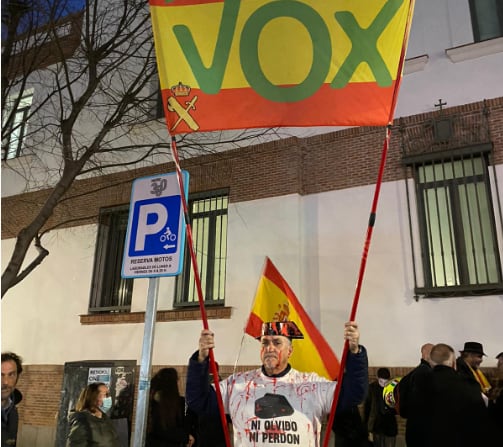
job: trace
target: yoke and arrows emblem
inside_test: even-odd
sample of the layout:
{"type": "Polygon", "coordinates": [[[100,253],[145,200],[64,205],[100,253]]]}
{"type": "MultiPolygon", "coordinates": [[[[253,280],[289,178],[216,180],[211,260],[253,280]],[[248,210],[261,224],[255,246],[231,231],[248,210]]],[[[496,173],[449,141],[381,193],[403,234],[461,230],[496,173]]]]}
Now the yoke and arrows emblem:
{"type": "Polygon", "coordinates": [[[190,93],[191,88],[190,87],[179,82],[178,84],[170,88],[174,96],[170,96],[167,101],[167,107],[169,111],[174,112],[178,115],[178,119],[173,125],[170,130],[173,131],[183,120],[191,130],[196,131],[199,129],[199,125],[190,114],[190,110],[196,110],[195,104],[198,99],[197,95],[193,97],[190,101],[185,101],[186,108],[175,98],[178,96],[183,97],[187,97],[190,93]]]}

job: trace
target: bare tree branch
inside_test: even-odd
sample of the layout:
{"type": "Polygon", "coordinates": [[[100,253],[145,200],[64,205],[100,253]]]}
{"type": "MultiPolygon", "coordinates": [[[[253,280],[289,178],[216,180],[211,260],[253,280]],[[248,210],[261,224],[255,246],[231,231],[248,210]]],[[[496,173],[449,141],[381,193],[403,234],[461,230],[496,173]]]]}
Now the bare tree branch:
{"type": "MultiPolygon", "coordinates": [[[[3,20],[9,33],[2,45],[2,156],[7,157],[10,144],[19,132],[24,132],[21,157],[2,161],[3,172],[25,182],[25,187],[17,193],[51,188],[46,200],[41,204],[32,221],[18,232],[14,249],[2,275],[1,296],[29,275],[50,253],[41,245],[41,236],[49,231],[48,222],[58,205],[69,199],[68,193],[76,179],[155,164],[155,160],[169,155],[169,138],[164,124],[154,114],[158,97],[158,78],[148,4],[147,0],[85,0],[81,11],[71,10],[75,3],[67,0],[9,0],[3,20]],[[33,92],[32,103],[23,120],[18,120],[17,110],[27,92],[33,92]],[[33,245],[39,254],[32,260],[27,259],[28,249],[33,245]]],[[[239,147],[278,131],[265,130],[222,132],[181,136],[178,145],[182,159],[222,151],[222,147],[239,147]]]]}

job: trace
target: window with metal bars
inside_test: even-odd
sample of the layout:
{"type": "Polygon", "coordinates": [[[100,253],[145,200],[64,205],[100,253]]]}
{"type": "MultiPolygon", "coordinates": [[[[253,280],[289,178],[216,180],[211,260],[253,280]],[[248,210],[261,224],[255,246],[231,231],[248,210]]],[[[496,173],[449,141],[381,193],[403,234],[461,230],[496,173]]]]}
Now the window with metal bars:
{"type": "Polygon", "coordinates": [[[133,287],[133,279],[125,279],[121,277],[122,262],[128,219],[128,205],[120,207],[110,208],[101,210],[100,214],[95,256],[94,268],[89,309],[89,313],[104,312],[130,312],[133,287]]]}
{"type": "MultiPolygon", "coordinates": [[[[227,250],[227,229],[228,193],[226,189],[207,194],[193,195],[189,201],[191,225],[197,262],[199,269],[203,299],[207,305],[223,305],[225,298],[226,262],[227,250]]],[[[183,273],[177,278],[175,296],[175,307],[198,305],[198,295],[192,267],[189,249],[185,248],[185,255],[183,273]]]]}
{"type": "Polygon", "coordinates": [[[498,246],[495,216],[491,192],[486,153],[465,153],[455,158],[439,158],[433,161],[416,161],[412,166],[415,177],[417,207],[421,253],[420,257],[424,279],[424,286],[416,286],[416,293],[428,296],[444,296],[464,294],[490,294],[503,290],[502,275],[498,246]]]}
{"type": "Polygon", "coordinates": [[[469,0],[470,9],[474,39],[475,42],[487,40],[503,36],[503,1],[499,0],[469,0]]]}
{"type": "Polygon", "coordinates": [[[28,116],[32,104],[33,96],[33,89],[24,91],[20,99],[17,95],[8,99],[6,102],[2,125],[2,160],[12,159],[20,156],[23,146],[27,129],[28,116]]]}

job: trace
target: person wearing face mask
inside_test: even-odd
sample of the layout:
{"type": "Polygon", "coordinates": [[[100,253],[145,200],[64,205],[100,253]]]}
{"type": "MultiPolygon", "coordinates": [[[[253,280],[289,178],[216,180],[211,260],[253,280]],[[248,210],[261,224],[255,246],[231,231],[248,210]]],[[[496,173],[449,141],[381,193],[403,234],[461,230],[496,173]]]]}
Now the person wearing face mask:
{"type": "Polygon", "coordinates": [[[387,405],[383,397],[383,392],[384,388],[391,379],[391,374],[389,368],[379,368],[377,372],[377,380],[373,382],[369,385],[369,391],[364,406],[364,417],[369,433],[369,440],[373,441],[375,447],[394,447],[398,430],[395,410],[387,405]]]}
{"type": "Polygon", "coordinates": [[[108,416],[112,407],[113,403],[112,398],[109,394],[108,391],[106,397],[104,397],[102,403],[99,408],[102,412],[108,416]]]}
{"type": "Polygon", "coordinates": [[[106,413],[110,410],[112,403],[108,388],[104,383],[95,382],[88,385],[81,393],[79,397],[74,411],[71,411],[68,417],[69,425],[66,447],[120,447],[120,443],[118,435],[110,419],[106,413]]]}

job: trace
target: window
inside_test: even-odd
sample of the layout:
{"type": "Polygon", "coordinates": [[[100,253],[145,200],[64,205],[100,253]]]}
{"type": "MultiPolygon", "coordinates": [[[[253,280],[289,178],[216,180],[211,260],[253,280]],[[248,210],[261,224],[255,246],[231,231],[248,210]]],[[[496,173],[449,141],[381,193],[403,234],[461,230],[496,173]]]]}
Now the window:
{"type": "Polygon", "coordinates": [[[490,189],[486,154],[478,152],[461,154],[456,158],[445,158],[413,165],[415,176],[422,264],[424,277],[424,288],[416,288],[416,292],[431,296],[444,295],[461,292],[474,293],[489,293],[502,287],[502,276],[498,248],[493,207],[490,189]]]}
{"type": "Polygon", "coordinates": [[[23,92],[20,98],[18,95],[10,97],[7,101],[5,105],[4,121],[2,123],[2,160],[12,159],[18,157],[21,153],[22,148],[27,129],[27,121],[33,97],[33,88],[23,92]]]}
{"type": "MultiPolygon", "coordinates": [[[[201,285],[204,299],[206,304],[224,304],[225,292],[227,239],[227,221],[228,195],[227,191],[219,191],[211,194],[193,196],[189,202],[191,225],[197,261],[200,273],[201,285]]],[[[175,298],[175,306],[195,306],[198,302],[198,295],[188,248],[186,248],[183,272],[177,279],[175,298]]]]}
{"type": "Polygon", "coordinates": [[[503,2],[500,0],[470,0],[470,9],[475,43],[478,42],[503,36],[503,2]]]}
{"type": "Polygon", "coordinates": [[[121,272],[123,255],[128,219],[128,206],[108,209],[100,211],[92,285],[89,312],[126,312],[130,311],[133,286],[133,279],[122,279],[121,272]]]}
{"type": "Polygon", "coordinates": [[[160,119],[165,117],[163,102],[162,97],[162,93],[161,89],[160,84],[159,85],[156,98],[155,111],[154,118],[156,119],[160,119]]]}

